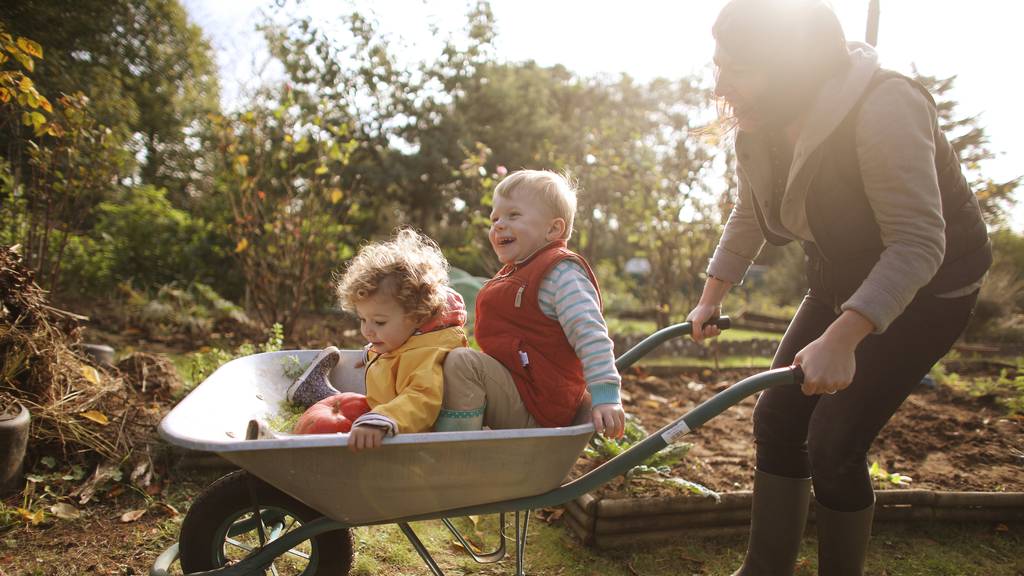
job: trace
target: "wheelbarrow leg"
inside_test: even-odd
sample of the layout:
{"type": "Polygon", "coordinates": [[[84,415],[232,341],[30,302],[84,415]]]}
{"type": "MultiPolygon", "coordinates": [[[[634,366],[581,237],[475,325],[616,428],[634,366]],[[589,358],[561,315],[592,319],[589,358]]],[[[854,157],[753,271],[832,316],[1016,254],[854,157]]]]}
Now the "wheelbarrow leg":
{"type": "Polygon", "coordinates": [[[478,563],[484,564],[497,562],[501,560],[506,556],[505,514],[500,512],[498,521],[499,527],[498,533],[499,541],[499,545],[494,551],[478,553],[474,551],[473,546],[469,543],[450,519],[446,518],[442,518],[442,522],[454,536],[471,557],[478,563]]]}
{"type": "Polygon", "coordinates": [[[530,514],[530,510],[524,511],[515,511],[516,542],[516,576],[525,576],[524,567],[525,551],[527,540],[527,532],[530,514]],[[520,518],[521,514],[523,519],[521,530],[520,527],[520,518]]]}
{"type": "Polygon", "coordinates": [[[404,534],[416,551],[427,565],[433,576],[444,576],[443,572],[408,523],[397,523],[404,534]]]}

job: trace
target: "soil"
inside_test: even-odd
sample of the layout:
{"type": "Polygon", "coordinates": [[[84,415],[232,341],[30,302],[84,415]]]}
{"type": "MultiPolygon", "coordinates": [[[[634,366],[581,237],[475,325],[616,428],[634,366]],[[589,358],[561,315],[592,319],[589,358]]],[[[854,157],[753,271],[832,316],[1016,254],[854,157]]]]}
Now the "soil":
{"type": "MultiPolygon", "coordinates": [[[[128,479],[105,485],[87,505],[81,505],[68,495],[59,499],[77,507],[78,519],[55,518],[52,498],[43,498],[32,510],[46,509],[45,519],[38,525],[8,517],[6,529],[0,527],[0,576],[27,574],[96,574],[123,575],[146,573],[156,556],[176,539],[181,517],[194,497],[220,473],[215,471],[184,469],[154,457],[156,476],[143,487],[129,485],[128,479]]],[[[935,389],[924,388],[910,397],[873,445],[869,458],[887,470],[913,477],[909,488],[945,490],[1024,491],[1024,417],[1010,416],[990,397],[975,398],[940,387],[935,389]]],[[[749,398],[715,418],[686,438],[694,447],[672,474],[720,492],[750,490],[753,453],[751,418],[754,400],[749,398]]],[[[636,417],[650,433],[730,384],[754,371],[712,371],[703,369],[659,378],[639,372],[625,376],[623,388],[627,412],[636,417]]],[[[635,497],[680,495],[679,489],[642,475],[625,484],[621,478],[603,487],[596,494],[601,497],[635,497]]],[[[60,494],[69,494],[82,479],[63,483],[59,469],[47,473],[37,467],[32,472],[43,477],[33,498],[41,498],[45,486],[60,494]]],[[[5,495],[0,511],[17,516],[26,499],[18,493],[5,495]]],[[[161,392],[174,385],[170,382],[155,382],[153,376],[162,371],[148,369],[147,391],[161,392]]],[[[585,459],[576,467],[579,473],[595,464],[585,459]]],[[[136,390],[142,387],[130,375],[126,379],[136,390]]],[[[161,393],[146,396],[153,402],[161,402],[161,393]]]]}
{"type": "MultiPolygon", "coordinates": [[[[883,430],[869,452],[869,463],[876,462],[882,470],[911,477],[911,481],[901,486],[875,481],[878,489],[912,489],[1007,492],[1024,490],[1024,415],[1011,415],[990,396],[973,397],[942,386],[932,387],[922,385],[908,399],[883,430]]],[[[751,490],[754,457],[751,419],[756,396],[748,398],[710,421],[684,439],[693,448],[671,474],[719,492],[751,490]]],[[[623,396],[626,412],[636,417],[648,433],[652,433],[730,384],[754,373],[750,371],[720,371],[702,370],[664,378],[638,373],[624,376],[623,396]]],[[[651,477],[637,476],[627,483],[623,478],[607,484],[594,495],[607,498],[679,495],[680,489],[651,477]]],[[[597,462],[581,460],[576,469],[577,474],[591,468],[597,462]]]]}

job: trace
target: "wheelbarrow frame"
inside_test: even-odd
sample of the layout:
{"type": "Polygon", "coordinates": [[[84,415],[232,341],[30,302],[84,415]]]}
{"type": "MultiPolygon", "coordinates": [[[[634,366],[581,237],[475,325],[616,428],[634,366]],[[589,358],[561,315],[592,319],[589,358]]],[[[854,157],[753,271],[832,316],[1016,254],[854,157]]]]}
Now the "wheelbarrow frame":
{"type": "MultiPolygon", "coordinates": [[[[535,509],[560,505],[583,495],[626,473],[634,467],[747,397],[771,387],[802,384],[803,374],[798,365],[767,371],[747,378],[732,385],[694,408],[620,454],[580,477],[542,494],[477,505],[466,506],[406,516],[398,516],[360,523],[343,522],[325,517],[317,518],[278,538],[266,543],[236,564],[198,573],[191,573],[186,576],[240,576],[261,574],[278,557],[299,544],[324,532],[374,525],[397,524],[434,576],[444,576],[442,571],[410,526],[411,522],[441,520],[476,561],[485,563],[499,560],[505,556],[506,544],[504,513],[515,514],[516,576],[522,576],[529,512],[535,509]],[[500,543],[495,551],[481,554],[473,552],[450,519],[467,516],[499,514],[500,543]]],[[[691,333],[692,326],[689,321],[662,329],[646,338],[616,360],[617,370],[622,371],[669,339],[691,333]]],[[[150,571],[150,576],[168,576],[170,566],[178,558],[178,544],[175,543],[158,557],[150,571]]],[[[714,322],[721,328],[729,328],[729,318],[723,317],[714,322]]]]}

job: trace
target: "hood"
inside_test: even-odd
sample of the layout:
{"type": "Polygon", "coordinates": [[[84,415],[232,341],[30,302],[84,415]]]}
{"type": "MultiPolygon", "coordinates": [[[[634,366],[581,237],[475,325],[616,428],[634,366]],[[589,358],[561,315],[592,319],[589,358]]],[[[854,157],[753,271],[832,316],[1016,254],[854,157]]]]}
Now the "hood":
{"type": "Polygon", "coordinates": [[[806,214],[803,205],[806,197],[808,178],[803,172],[815,155],[815,151],[835,130],[861,98],[879,67],[878,55],[874,48],[862,42],[848,42],[850,66],[844,73],[829,80],[822,87],[809,112],[796,142],[785,195],[781,207],[782,224],[789,230],[807,230],[806,214]]]}

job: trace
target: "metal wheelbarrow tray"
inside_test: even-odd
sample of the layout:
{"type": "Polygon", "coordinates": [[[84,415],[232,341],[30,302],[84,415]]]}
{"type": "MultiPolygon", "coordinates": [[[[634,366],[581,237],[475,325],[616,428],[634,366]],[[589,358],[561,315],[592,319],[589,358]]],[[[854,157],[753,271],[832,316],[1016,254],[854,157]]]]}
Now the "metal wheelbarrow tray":
{"type": "MultiPolygon", "coordinates": [[[[565,503],[610,481],[746,397],[771,386],[798,383],[802,377],[798,368],[783,368],[756,375],[731,386],[586,475],[562,484],[594,431],[591,423],[555,428],[402,434],[384,441],[382,448],[353,454],[347,448],[348,434],[288,435],[274,439],[245,440],[248,421],[275,417],[290,382],[281,368],[289,355],[306,364],[318,354],[316,350],[265,353],[239,358],[224,365],[183,399],[161,422],[159,433],[172,445],[216,453],[243,469],[247,479],[220,480],[208,489],[218,492],[197,498],[183,524],[180,544],[192,542],[189,516],[212,516],[213,529],[202,532],[199,545],[204,571],[190,573],[229,575],[276,573],[275,558],[292,552],[306,563],[299,574],[347,574],[351,564],[351,527],[397,523],[435,576],[444,574],[409,526],[408,522],[441,519],[460,541],[466,542],[448,519],[471,515],[501,514],[499,549],[486,553],[469,552],[478,562],[494,562],[505,556],[504,513],[515,513],[516,575],[522,575],[528,510],[565,503]],[[241,545],[236,534],[255,531],[256,544],[241,545]],[[242,557],[230,561],[224,551],[232,545],[245,549],[242,557]],[[309,549],[299,553],[292,550],[303,542],[309,549]]],[[[342,351],[342,359],[328,377],[339,391],[364,392],[362,370],[354,368],[361,351],[342,351]]],[[[616,363],[621,371],[669,338],[690,333],[689,322],[659,330],[619,358],[616,363]]],[[[177,543],[159,557],[150,572],[152,576],[165,576],[179,552],[177,543]]],[[[727,317],[718,322],[727,328],[727,317]]]]}

